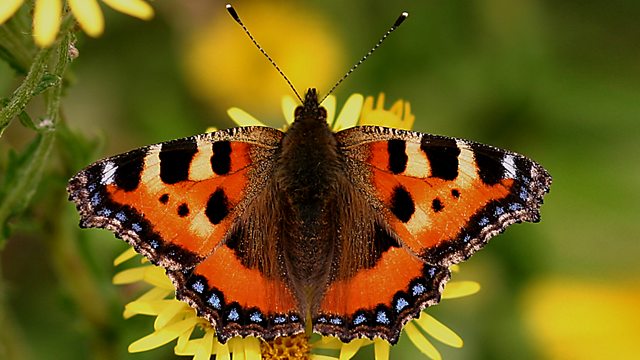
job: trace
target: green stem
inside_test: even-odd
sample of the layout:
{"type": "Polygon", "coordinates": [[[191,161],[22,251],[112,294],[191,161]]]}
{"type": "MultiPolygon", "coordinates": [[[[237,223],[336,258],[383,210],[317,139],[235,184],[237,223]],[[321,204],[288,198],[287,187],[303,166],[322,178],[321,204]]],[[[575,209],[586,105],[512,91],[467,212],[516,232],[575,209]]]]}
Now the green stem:
{"type": "Polygon", "coordinates": [[[8,104],[0,110],[0,138],[4,131],[10,123],[10,121],[20,113],[35,94],[36,89],[46,71],[49,58],[52,51],[51,46],[38,51],[26,77],[23,82],[14,92],[8,104]]]}
{"type": "MultiPolygon", "coordinates": [[[[52,149],[55,138],[55,130],[58,119],[63,84],[60,82],[46,93],[46,118],[41,124],[41,133],[35,151],[20,170],[15,182],[11,186],[11,191],[7,192],[6,196],[0,204],[0,227],[5,224],[8,218],[16,213],[16,209],[23,209],[30,202],[38,187],[52,149]]],[[[33,64],[40,64],[41,70],[37,70],[33,65],[23,84],[19,87],[11,102],[3,109],[2,114],[12,106],[10,111],[21,111],[20,106],[24,107],[30,98],[28,94],[33,92],[44,72],[48,58],[43,57],[50,55],[51,50],[45,49],[39,52],[33,64]]],[[[68,63],[68,50],[71,34],[66,34],[59,45],[58,60],[54,70],[54,76],[62,79],[68,63]]],[[[3,246],[5,238],[0,236],[0,250],[3,246]]]]}

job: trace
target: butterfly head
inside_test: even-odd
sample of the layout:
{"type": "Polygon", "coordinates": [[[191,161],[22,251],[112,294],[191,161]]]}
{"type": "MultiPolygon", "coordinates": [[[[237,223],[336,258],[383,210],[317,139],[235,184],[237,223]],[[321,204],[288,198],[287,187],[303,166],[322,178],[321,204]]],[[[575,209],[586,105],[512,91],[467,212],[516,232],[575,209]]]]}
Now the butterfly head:
{"type": "Polygon", "coordinates": [[[317,121],[326,122],[327,114],[326,109],[319,104],[317,92],[315,88],[311,88],[306,92],[304,100],[302,105],[297,107],[295,111],[295,117],[296,121],[308,121],[313,120],[317,121]]]}

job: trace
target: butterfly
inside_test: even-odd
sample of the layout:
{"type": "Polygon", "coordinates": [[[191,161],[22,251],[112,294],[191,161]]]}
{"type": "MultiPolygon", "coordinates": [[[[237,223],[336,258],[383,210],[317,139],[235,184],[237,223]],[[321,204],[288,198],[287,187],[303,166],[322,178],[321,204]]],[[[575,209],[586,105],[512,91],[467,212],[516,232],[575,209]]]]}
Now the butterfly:
{"type": "Polygon", "coordinates": [[[96,162],[72,177],[67,189],[80,214],[82,227],[108,228],[155,264],[163,267],[176,288],[176,297],[188,303],[213,325],[221,343],[234,336],[256,336],[266,339],[302,333],[308,328],[317,333],[335,336],[346,342],[356,338],[381,338],[396,344],[404,324],[418,316],[423,309],[437,303],[450,276],[449,267],[470,257],[510,224],[524,221],[539,222],[539,209],[552,181],[546,169],[522,155],[466,140],[375,126],[359,126],[333,133],[326,122],[327,112],[319,103],[315,89],[309,89],[295,113],[295,120],[286,132],[267,127],[246,127],[223,130],[148,146],[96,162]]]}

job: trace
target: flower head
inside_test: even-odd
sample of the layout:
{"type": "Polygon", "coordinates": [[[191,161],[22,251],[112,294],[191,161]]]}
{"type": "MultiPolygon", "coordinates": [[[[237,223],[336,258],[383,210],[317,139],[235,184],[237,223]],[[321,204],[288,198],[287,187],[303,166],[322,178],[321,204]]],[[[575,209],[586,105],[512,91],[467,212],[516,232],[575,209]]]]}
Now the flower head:
{"type": "MultiPolygon", "coordinates": [[[[214,330],[207,320],[198,317],[194,309],[175,298],[175,289],[162,269],[143,261],[143,266],[122,271],[114,277],[114,284],[125,284],[143,282],[152,285],[151,289],[135,300],[126,305],[124,313],[125,318],[140,314],[156,317],[153,332],[131,344],[129,348],[130,352],[146,351],[176,341],[175,354],[192,356],[196,359],[207,359],[213,354],[227,360],[232,353],[248,359],[282,360],[287,359],[340,360],[350,359],[363,347],[373,345],[376,360],[389,360],[391,345],[382,339],[357,339],[345,344],[336,338],[314,335],[311,340],[304,334],[288,337],[281,337],[269,342],[253,337],[231,339],[225,344],[218,343],[214,330]],[[327,356],[326,350],[334,353],[327,356]]],[[[414,118],[408,103],[400,100],[394,103],[389,110],[385,110],[383,93],[378,97],[377,102],[371,97],[364,98],[361,94],[353,94],[348,99],[340,112],[336,117],[336,98],[330,95],[322,104],[327,110],[327,121],[336,131],[358,125],[388,125],[408,129],[413,124],[414,118]]],[[[457,334],[423,310],[419,317],[406,324],[403,331],[416,348],[431,359],[440,359],[441,355],[432,342],[430,338],[452,347],[462,347],[463,341],[457,334]]],[[[452,281],[445,289],[441,299],[451,299],[475,294],[480,288],[478,283],[471,281],[452,281]]],[[[241,109],[231,108],[227,113],[239,126],[262,125],[260,121],[241,109]]],[[[287,127],[293,121],[293,115],[297,102],[291,97],[286,97],[281,101],[287,127]]],[[[117,265],[136,256],[134,249],[129,249],[114,261],[117,265]]],[[[458,266],[451,266],[454,273],[459,271],[458,266]]]]}
{"type": "MultiPolygon", "coordinates": [[[[48,47],[54,42],[59,31],[63,16],[63,9],[65,2],[85,33],[92,37],[99,37],[104,30],[104,17],[97,0],[54,0],[35,0],[33,20],[33,34],[35,43],[41,47],[48,47]]],[[[153,15],[153,10],[150,5],[142,0],[101,0],[113,9],[131,16],[146,20],[150,19],[153,15]]],[[[23,4],[25,0],[3,0],[0,4],[0,24],[2,24],[15,14],[19,7],[23,4]]]]}

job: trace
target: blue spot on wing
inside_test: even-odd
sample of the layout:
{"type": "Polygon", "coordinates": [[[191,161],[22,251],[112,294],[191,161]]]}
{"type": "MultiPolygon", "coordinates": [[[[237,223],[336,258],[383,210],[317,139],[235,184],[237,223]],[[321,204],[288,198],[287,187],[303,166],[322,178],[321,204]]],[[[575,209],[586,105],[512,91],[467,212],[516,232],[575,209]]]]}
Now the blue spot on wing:
{"type": "Polygon", "coordinates": [[[238,309],[232,308],[229,313],[227,317],[229,320],[234,321],[238,321],[240,318],[239,314],[237,310],[238,309]]]}
{"type": "Polygon", "coordinates": [[[254,312],[252,312],[249,317],[250,321],[255,322],[253,323],[258,323],[262,321],[262,315],[260,312],[256,311],[254,312]]]}
{"type": "Polygon", "coordinates": [[[412,288],[412,294],[413,296],[417,296],[423,294],[426,290],[425,286],[421,284],[415,284],[412,288]]]}
{"type": "Polygon", "coordinates": [[[222,306],[220,298],[214,293],[215,294],[211,294],[207,301],[212,307],[218,310],[221,310],[222,306]]]}
{"type": "Polygon", "coordinates": [[[390,321],[387,315],[384,311],[378,311],[376,314],[376,322],[383,324],[389,324],[390,322],[390,321]]]}
{"type": "Polygon", "coordinates": [[[115,214],[115,218],[121,222],[123,222],[127,221],[127,217],[125,213],[123,211],[119,211],[119,212],[115,214]]]}
{"type": "Polygon", "coordinates": [[[395,308],[396,312],[400,312],[409,305],[409,302],[405,299],[403,298],[399,298],[396,303],[395,308]]]}
{"type": "Polygon", "coordinates": [[[521,204],[517,203],[513,203],[509,205],[509,209],[512,211],[522,210],[523,208],[523,206],[521,204]]]}
{"type": "Polygon", "coordinates": [[[355,325],[359,325],[366,322],[367,319],[366,319],[365,315],[361,314],[358,314],[353,321],[354,326],[355,325]]]}
{"type": "Polygon", "coordinates": [[[91,197],[90,201],[92,206],[95,207],[99,206],[102,202],[102,196],[98,193],[94,193],[91,197]]]}
{"type": "Polygon", "coordinates": [[[192,285],[192,289],[197,292],[199,293],[203,293],[205,286],[201,280],[196,280],[192,285]]]}

